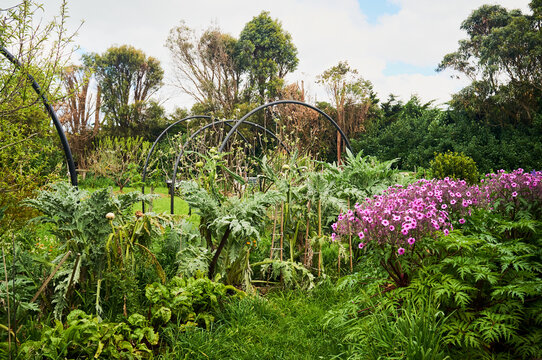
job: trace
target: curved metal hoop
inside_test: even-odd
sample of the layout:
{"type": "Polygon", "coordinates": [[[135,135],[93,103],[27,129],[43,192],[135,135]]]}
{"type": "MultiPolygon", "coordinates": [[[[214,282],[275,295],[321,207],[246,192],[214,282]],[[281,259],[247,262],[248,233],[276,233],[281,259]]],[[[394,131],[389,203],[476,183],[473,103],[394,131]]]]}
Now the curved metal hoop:
{"type": "MultiPolygon", "coordinates": [[[[184,153],[184,149],[181,149],[175,161],[173,173],[172,178],[172,182],[170,190],[170,213],[174,215],[174,198],[176,179],[177,172],[179,163],[181,158],[184,153]]],[[[290,152],[286,145],[277,137],[275,133],[268,129],[258,124],[246,121],[243,123],[264,131],[278,141],[280,145],[284,148],[286,152],[290,155],[290,152]]],[[[196,136],[201,132],[210,127],[221,124],[230,124],[234,122],[233,120],[223,120],[208,124],[202,127],[192,134],[188,140],[183,144],[186,145],[196,136]]],[[[236,124],[231,127],[230,134],[234,128],[240,123],[238,122],[236,124]]],[[[233,130],[237,132],[237,129],[233,130]]]]}
{"type": "MultiPolygon", "coordinates": [[[[41,99],[46,109],[54,124],[61,142],[66,158],[70,175],[71,182],[73,186],[77,187],[78,184],[77,179],[77,174],[71,151],[65,134],[61,124],[57,116],[44,93],[41,89],[39,85],[33,77],[33,76],[27,73],[26,76],[32,82],[32,87],[41,99]]],[[[2,46],[0,46],[0,53],[6,57],[9,61],[19,69],[23,68],[22,67],[21,63],[6,49],[2,46]]]]}
{"type": "Polygon", "coordinates": [[[280,104],[294,104],[304,106],[312,109],[316,111],[325,117],[337,130],[340,134],[348,149],[352,150],[350,143],[347,138],[342,129],[338,125],[331,117],[321,110],[309,104],[302,102],[294,100],[280,100],[274,102],[268,103],[260,106],[254,109],[241,118],[232,128],[226,136],[223,141],[218,151],[222,152],[229,139],[232,135],[242,123],[245,123],[247,118],[248,118],[257,112],[268,107],[280,104]]]}
{"type": "MultiPolygon", "coordinates": [[[[145,183],[147,171],[148,164],[150,160],[152,154],[156,146],[163,136],[167,134],[171,128],[180,123],[186,121],[193,119],[212,119],[212,116],[202,115],[196,115],[192,116],[189,116],[175,122],[169,126],[164,130],[160,134],[155,140],[153,144],[150,149],[143,167],[142,176],[142,194],[145,194],[145,183]]],[[[145,212],[145,201],[142,201],[142,211],[145,212]]],[[[244,139],[245,143],[249,141],[239,132],[238,132],[240,136],[244,139]]],[[[230,123],[227,123],[228,126],[233,127],[230,123]]]]}

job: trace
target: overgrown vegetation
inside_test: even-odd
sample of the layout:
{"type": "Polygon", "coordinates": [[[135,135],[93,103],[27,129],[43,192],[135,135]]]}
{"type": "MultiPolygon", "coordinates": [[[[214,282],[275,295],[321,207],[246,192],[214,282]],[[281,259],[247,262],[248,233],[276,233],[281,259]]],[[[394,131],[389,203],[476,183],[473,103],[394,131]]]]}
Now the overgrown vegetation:
{"type": "MultiPolygon", "coordinates": [[[[153,138],[170,122],[190,115],[179,109],[169,116],[150,96],[160,88],[164,72],[156,60],[129,46],[112,47],[102,54],[85,54],[82,66],[62,68],[62,55],[70,41],[63,29],[65,5],[58,20],[39,33],[32,29],[35,3],[26,1],[8,10],[0,23],[0,45],[23,50],[20,69],[0,60],[0,173],[0,247],[0,357],[12,359],[74,358],[147,359],[308,359],[541,359],[542,355],[542,187],[540,131],[540,63],[540,1],[532,1],[530,15],[496,6],[481,6],[461,25],[470,38],[461,42],[459,50],[445,57],[440,68],[450,67],[473,77],[473,83],[454,97],[448,110],[437,109],[414,98],[404,104],[393,98],[380,104],[370,84],[344,61],[324,72],[319,79],[329,87],[334,104],[318,104],[337,118],[360,151],[350,152],[342,142],[333,129],[322,125],[321,116],[287,107],[262,113],[255,121],[273,130],[288,149],[264,135],[241,129],[222,154],[216,150],[229,126],[214,125],[187,144],[188,137],[209,117],[180,123],[158,148],[149,164],[146,183],[156,195],[122,191],[141,184],[141,164],[153,138]],[[79,161],[89,172],[80,189],[56,180],[64,167],[48,130],[48,122],[30,88],[25,73],[44,83],[44,91],[57,103],[79,161]],[[37,56],[57,29],[59,38],[49,59],[37,56]],[[181,168],[174,179],[170,166],[178,158],[181,168]],[[307,132],[296,143],[294,130],[307,132]],[[178,215],[168,215],[170,199],[178,215]],[[478,170],[489,173],[480,182],[478,170]],[[155,199],[154,208],[142,207],[155,199]],[[89,87],[94,76],[98,87],[89,87]],[[162,188],[169,179],[170,189],[162,188]]],[[[304,88],[284,84],[284,76],[297,67],[297,48],[278,20],[265,11],[246,24],[238,40],[211,28],[199,36],[183,25],[173,30],[168,41],[182,75],[192,80],[186,89],[199,101],[192,111],[208,110],[213,116],[238,116],[285,93],[304,101],[304,88]]]]}

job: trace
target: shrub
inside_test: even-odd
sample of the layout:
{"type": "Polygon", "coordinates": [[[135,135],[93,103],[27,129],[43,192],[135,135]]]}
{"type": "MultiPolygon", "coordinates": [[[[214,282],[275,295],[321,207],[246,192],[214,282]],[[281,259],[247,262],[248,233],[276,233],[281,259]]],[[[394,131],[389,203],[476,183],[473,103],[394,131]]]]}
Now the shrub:
{"type": "Polygon", "coordinates": [[[463,216],[468,213],[470,208],[484,200],[485,196],[477,186],[468,186],[465,181],[454,181],[449,179],[428,181],[423,179],[405,188],[401,186],[391,187],[381,195],[377,195],[361,204],[356,204],[354,211],[350,210],[345,214],[340,214],[336,223],[332,225],[333,232],[331,240],[336,240],[342,235],[356,234],[360,238],[359,249],[366,248],[375,253],[380,263],[398,286],[406,286],[409,281],[407,271],[408,267],[417,266],[417,261],[428,255],[426,240],[435,237],[438,232],[442,231],[446,235],[453,229],[451,213],[455,216],[463,216]],[[408,261],[400,260],[406,257],[408,261]]]}
{"type": "Polygon", "coordinates": [[[27,341],[22,344],[19,350],[19,354],[26,359],[59,358],[94,358],[123,359],[146,359],[153,358],[152,347],[158,344],[159,336],[148,323],[144,316],[137,314],[133,314],[124,322],[101,322],[99,318],[87,314],[80,310],[73,310],[67,317],[65,326],[56,319],[54,327],[44,326],[40,341],[27,341]]]}
{"type": "Polygon", "coordinates": [[[421,266],[421,261],[434,253],[433,239],[441,232],[447,236],[455,224],[464,224],[466,215],[471,215],[471,209],[488,208],[510,220],[539,216],[542,199],[542,172],[525,173],[521,168],[511,173],[507,173],[502,170],[495,174],[488,174],[479,186],[469,186],[465,180],[454,181],[448,178],[441,180],[421,180],[404,188],[400,186],[392,187],[382,194],[366,200],[363,204],[356,204],[355,209],[339,215],[338,220],[333,226],[332,241],[337,240],[340,236],[357,234],[360,240],[359,248],[366,248],[390,275],[397,286],[406,286],[409,282],[408,273],[421,266]]]}
{"type": "Polygon", "coordinates": [[[430,170],[435,178],[443,179],[449,177],[456,180],[461,179],[465,180],[470,184],[478,183],[479,176],[476,164],[472,158],[461,153],[447,151],[449,152],[435,154],[435,159],[430,162],[430,170]]]}
{"type": "Polygon", "coordinates": [[[441,328],[443,332],[443,344],[448,346],[455,354],[451,358],[501,358],[493,356],[499,353],[513,359],[539,359],[542,355],[542,323],[540,294],[542,290],[541,236],[542,222],[532,219],[508,220],[506,214],[493,210],[480,209],[474,212],[462,232],[453,232],[447,237],[440,238],[433,246],[437,254],[428,265],[414,276],[411,285],[400,295],[407,298],[434,297],[448,318],[441,328]]]}

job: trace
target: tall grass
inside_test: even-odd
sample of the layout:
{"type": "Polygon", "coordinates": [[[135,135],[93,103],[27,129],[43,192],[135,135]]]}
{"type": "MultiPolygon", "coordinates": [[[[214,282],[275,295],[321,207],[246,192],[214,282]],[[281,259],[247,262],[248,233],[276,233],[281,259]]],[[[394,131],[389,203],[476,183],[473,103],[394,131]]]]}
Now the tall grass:
{"type": "Polygon", "coordinates": [[[343,295],[332,286],[323,284],[311,292],[293,291],[273,292],[264,297],[248,297],[239,302],[229,304],[219,316],[211,330],[196,329],[181,333],[173,331],[166,333],[164,337],[170,346],[169,352],[163,355],[161,359],[309,359],[326,359],[343,358],[344,353],[343,342],[337,333],[328,331],[323,321],[325,314],[331,306],[342,300],[343,295]]]}

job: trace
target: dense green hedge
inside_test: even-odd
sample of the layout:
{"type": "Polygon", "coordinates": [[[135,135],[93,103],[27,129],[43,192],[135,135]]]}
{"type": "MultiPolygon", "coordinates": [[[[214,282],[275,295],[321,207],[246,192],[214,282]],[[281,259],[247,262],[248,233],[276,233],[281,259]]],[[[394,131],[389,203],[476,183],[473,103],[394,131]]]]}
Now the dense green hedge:
{"type": "Polygon", "coordinates": [[[531,126],[523,125],[499,127],[487,126],[478,119],[473,119],[458,110],[441,110],[428,104],[422,104],[414,97],[404,105],[400,104],[394,113],[384,113],[383,117],[369,126],[368,131],[352,142],[355,152],[362,150],[368,155],[373,155],[382,160],[399,159],[399,167],[406,170],[414,170],[418,167],[427,168],[435,153],[443,153],[449,150],[462,153],[473,158],[482,174],[492,170],[522,168],[529,170],[542,168],[542,114],[537,114],[531,126]]]}

